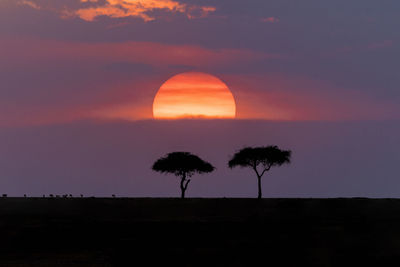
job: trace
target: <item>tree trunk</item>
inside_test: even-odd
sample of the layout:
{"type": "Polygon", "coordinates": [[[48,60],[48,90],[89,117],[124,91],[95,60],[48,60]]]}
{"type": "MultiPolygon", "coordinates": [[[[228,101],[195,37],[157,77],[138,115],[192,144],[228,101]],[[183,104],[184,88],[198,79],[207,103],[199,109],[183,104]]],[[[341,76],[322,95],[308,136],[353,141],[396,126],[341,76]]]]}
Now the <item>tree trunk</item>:
{"type": "Polygon", "coordinates": [[[181,193],[181,197],[182,199],[185,198],[185,191],[186,189],[184,185],[185,179],[186,179],[186,175],[183,175],[181,179],[180,185],[181,193]]]}
{"type": "Polygon", "coordinates": [[[185,197],[185,189],[182,189],[181,194],[181,199],[184,199],[185,197]]]}
{"type": "Polygon", "coordinates": [[[186,174],[183,174],[181,180],[180,184],[181,192],[181,197],[182,199],[185,198],[185,192],[187,189],[188,185],[191,180],[190,179],[186,179],[186,174]]]}
{"type": "Polygon", "coordinates": [[[258,178],[258,199],[261,199],[262,198],[262,194],[261,181],[261,176],[256,177],[258,178]]]}

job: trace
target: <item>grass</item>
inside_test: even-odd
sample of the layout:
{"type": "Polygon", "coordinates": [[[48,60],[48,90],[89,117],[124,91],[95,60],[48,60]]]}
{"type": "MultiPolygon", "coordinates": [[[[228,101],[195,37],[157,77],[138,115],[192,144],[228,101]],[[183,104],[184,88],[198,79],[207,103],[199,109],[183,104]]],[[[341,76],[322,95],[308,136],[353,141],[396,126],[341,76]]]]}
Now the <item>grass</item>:
{"type": "Polygon", "coordinates": [[[172,264],[176,266],[300,266],[389,265],[392,261],[396,262],[400,255],[400,199],[375,199],[353,198],[323,199],[202,199],[148,198],[0,198],[0,266],[155,266],[172,264]]]}

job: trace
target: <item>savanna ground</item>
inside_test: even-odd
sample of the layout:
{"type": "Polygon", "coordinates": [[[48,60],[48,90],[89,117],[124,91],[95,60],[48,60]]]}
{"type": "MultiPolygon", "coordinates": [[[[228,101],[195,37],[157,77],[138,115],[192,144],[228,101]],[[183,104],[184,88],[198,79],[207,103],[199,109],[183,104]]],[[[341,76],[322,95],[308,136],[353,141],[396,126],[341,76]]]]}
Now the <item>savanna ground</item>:
{"type": "Polygon", "coordinates": [[[327,199],[217,199],[106,198],[1,198],[0,203],[0,266],[204,266],[391,266],[397,266],[400,255],[400,199],[373,199],[351,198],[327,199]]]}

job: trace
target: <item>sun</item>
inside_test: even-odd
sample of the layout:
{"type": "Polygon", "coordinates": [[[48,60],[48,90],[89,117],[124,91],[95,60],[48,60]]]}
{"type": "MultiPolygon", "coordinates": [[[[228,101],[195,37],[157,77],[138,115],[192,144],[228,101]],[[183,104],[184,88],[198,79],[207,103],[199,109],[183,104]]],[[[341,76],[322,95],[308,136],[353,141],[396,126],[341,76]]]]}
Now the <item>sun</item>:
{"type": "Polygon", "coordinates": [[[230,90],[226,84],[216,77],[207,73],[197,72],[186,72],[175,75],[162,84],[155,97],[153,103],[153,117],[156,119],[169,119],[192,118],[235,118],[236,114],[236,107],[235,100],[230,90]]]}

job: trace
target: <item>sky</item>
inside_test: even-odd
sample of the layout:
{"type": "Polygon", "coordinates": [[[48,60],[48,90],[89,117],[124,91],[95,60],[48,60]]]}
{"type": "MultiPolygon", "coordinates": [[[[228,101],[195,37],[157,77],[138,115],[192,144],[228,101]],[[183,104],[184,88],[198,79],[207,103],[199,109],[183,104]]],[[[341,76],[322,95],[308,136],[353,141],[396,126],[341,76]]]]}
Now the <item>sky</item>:
{"type": "Polygon", "coordinates": [[[312,197],[354,196],[391,197],[400,195],[399,172],[396,168],[399,156],[400,85],[400,31],[400,2],[395,0],[380,1],[366,0],[344,1],[234,0],[204,1],[186,0],[0,0],[0,190],[11,195],[65,193],[101,195],[154,196],[174,196],[178,190],[176,178],[150,172],[151,162],[173,150],[189,150],[217,163],[215,174],[200,177],[190,185],[188,196],[228,196],[247,197],[255,195],[255,178],[249,170],[230,170],[225,167],[229,156],[245,145],[276,145],[293,151],[293,164],[273,170],[264,183],[265,196],[312,197]],[[162,84],[174,75],[190,71],[210,73],[228,85],[236,101],[236,120],[210,120],[156,121],[152,119],[152,106],[155,95],[162,84]]]}

